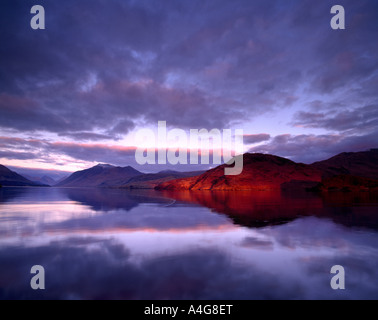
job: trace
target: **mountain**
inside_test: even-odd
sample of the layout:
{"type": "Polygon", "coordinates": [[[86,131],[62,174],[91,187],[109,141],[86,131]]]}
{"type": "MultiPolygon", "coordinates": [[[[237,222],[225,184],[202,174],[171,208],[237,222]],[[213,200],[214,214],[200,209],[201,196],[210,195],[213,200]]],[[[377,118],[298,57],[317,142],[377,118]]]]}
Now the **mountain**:
{"type": "Polygon", "coordinates": [[[339,175],[350,175],[358,177],[361,177],[378,180],[378,149],[371,149],[370,151],[342,153],[331,158],[330,159],[314,163],[311,166],[322,171],[323,173],[323,177],[327,178],[339,175]]]}
{"type": "Polygon", "coordinates": [[[201,171],[185,172],[181,172],[169,170],[165,170],[158,173],[152,174],[144,174],[132,178],[124,185],[120,188],[131,189],[153,189],[161,183],[181,178],[197,176],[205,172],[201,171]]]}
{"type": "Polygon", "coordinates": [[[56,184],[57,183],[54,179],[49,176],[42,176],[41,178],[36,181],[38,182],[52,186],[56,184]]]}
{"type": "Polygon", "coordinates": [[[11,170],[4,166],[0,165],[0,185],[5,186],[47,186],[44,184],[31,181],[28,179],[11,170]]]}
{"type": "Polygon", "coordinates": [[[224,168],[228,165],[222,165],[208,171],[197,177],[185,178],[163,183],[155,188],[159,190],[264,190],[288,188],[299,187],[312,187],[318,185],[321,181],[322,171],[308,165],[297,163],[287,159],[271,155],[263,154],[252,154],[248,153],[243,155],[243,171],[240,175],[234,176],[224,176],[224,168]]]}
{"type": "Polygon", "coordinates": [[[49,176],[35,177],[29,175],[25,175],[24,177],[31,181],[36,182],[34,183],[42,184],[50,186],[56,185],[55,184],[58,182],[54,180],[54,179],[49,176]]]}
{"type": "Polygon", "coordinates": [[[127,167],[116,167],[111,165],[105,164],[100,164],[96,166],[82,171],[76,172],[72,174],[67,178],[55,185],[55,186],[60,187],[116,187],[124,185],[133,177],[137,176],[142,174],[142,173],[129,166],[127,167]]]}

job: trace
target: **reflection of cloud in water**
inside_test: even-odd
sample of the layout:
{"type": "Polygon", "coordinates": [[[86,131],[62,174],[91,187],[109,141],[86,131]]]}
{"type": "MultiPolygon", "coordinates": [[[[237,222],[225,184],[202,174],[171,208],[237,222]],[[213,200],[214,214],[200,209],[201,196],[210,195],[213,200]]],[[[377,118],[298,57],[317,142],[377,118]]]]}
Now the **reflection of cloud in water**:
{"type": "Polygon", "coordinates": [[[352,251],[351,246],[353,246],[360,251],[367,247],[371,251],[378,241],[378,234],[371,232],[359,232],[359,229],[350,229],[344,226],[338,225],[331,221],[326,219],[322,219],[314,217],[307,217],[296,220],[283,228],[270,228],[262,231],[262,234],[274,238],[277,243],[282,246],[295,249],[299,248],[309,250],[319,248],[329,248],[329,250],[336,250],[347,254],[352,251]]]}
{"type": "Polygon", "coordinates": [[[202,229],[206,230],[207,227],[211,228],[229,224],[226,218],[213,214],[209,214],[204,210],[194,210],[191,208],[181,208],[180,211],[169,208],[161,207],[157,209],[153,207],[139,207],[130,212],[115,211],[104,215],[99,215],[94,217],[64,221],[64,222],[45,226],[46,230],[50,231],[59,230],[57,231],[71,230],[94,231],[98,230],[103,231],[119,230],[130,231],[135,230],[139,231],[148,230],[155,230],[160,231],[164,230],[195,229],[202,229]]]}
{"type": "Polygon", "coordinates": [[[182,208],[179,212],[170,208],[159,208],[159,209],[144,207],[139,207],[130,212],[116,211],[108,212],[107,214],[87,215],[83,215],[69,219],[64,219],[63,221],[47,222],[30,220],[32,221],[26,224],[22,221],[18,220],[14,227],[7,225],[0,226],[0,238],[4,238],[13,236],[15,231],[23,234],[23,236],[38,235],[56,233],[62,234],[81,233],[128,232],[136,231],[143,232],[163,231],[180,232],[195,230],[201,231],[210,230],[220,230],[234,228],[229,223],[225,217],[207,213],[201,210],[193,211],[193,208],[182,208]]]}
{"type": "Polygon", "coordinates": [[[273,247],[274,243],[270,240],[259,239],[254,237],[247,237],[241,242],[241,246],[243,247],[256,249],[265,250],[273,250],[273,247]]]}
{"type": "Polygon", "coordinates": [[[153,192],[142,193],[119,190],[50,189],[15,192],[9,189],[12,196],[0,205],[0,298],[76,298],[179,299],[236,299],[373,298],[378,296],[376,281],[378,274],[376,267],[378,253],[376,247],[378,241],[374,226],[377,222],[375,200],[366,195],[343,195],[327,196],[259,193],[204,193],[194,195],[189,193],[164,194],[153,192]],[[347,291],[337,293],[329,288],[330,269],[335,263],[345,266],[347,273],[347,291]],[[45,265],[47,290],[43,292],[29,291],[30,267],[36,264],[45,265]],[[42,213],[51,219],[41,219],[42,213]],[[46,204],[51,206],[47,211],[43,209],[46,204]]]}
{"type": "Polygon", "coordinates": [[[190,251],[179,254],[148,259],[138,264],[132,263],[128,250],[122,245],[113,240],[101,240],[92,238],[78,239],[69,238],[65,241],[51,243],[45,246],[29,249],[12,247],[2,248],[0,256],[0,299],[158,299],[276,299],[327,298],[361,298],[377,296],[378,289],[374,282],[378,275],[378,271],[373,261],[363,261],[364,256],[338,258],[337,256],[313,259],[302,264],[304,271],[294,277],[286,277],[286,266],[282,265],[281,272],[276,269],[265,269],[233,263],[226,255],[219,251],[210,249],[190,251]],[[348,290],[339,293],[330,289],[329,266],[339,263],[347,266],[347,280],[348,290]],[[31,278],[30,266],[38,263],[46,268],[46,291],[33,291],[27,288],[31,278]],[[365,266],[361,274],[361,265],[365,266]]]}
{"type": "MultiPolygon", "coordinates": [[[[19,201],[12,203],[6,203],[1,207],[0,216],[0,238],[8,238],[20,233],[24,236],[38,235],[57,232],[64,233],[119,231],[125,232],[130,231],[167,230],[220,229],[229,224],[228,218],[209,213],[207,209],[198,207],[183,206],[179,208],[166,205],[172,203],[171,199],[162,197],[159,193],[152,191],[133,191],[102,189],[65,189],[43,188],[46,195],[46,201],[42,202],[43,196],[39,190],[29,189],[23,191],[19,189],[19,201]]],[[[14,190],[9,188],[3,193],[14,195],[14,190]]]]}

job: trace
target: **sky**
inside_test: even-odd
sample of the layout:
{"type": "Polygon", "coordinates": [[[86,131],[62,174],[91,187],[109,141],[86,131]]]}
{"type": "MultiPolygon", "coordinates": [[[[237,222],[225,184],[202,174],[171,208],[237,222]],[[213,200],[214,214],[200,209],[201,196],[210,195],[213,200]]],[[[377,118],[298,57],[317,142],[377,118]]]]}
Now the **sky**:
{"type": "MultiPolygon", "coordinates": [[[[144,128],[156,129],[159,121],[166,121],[169,128],[190,129],[243,129],[246,151],[268,153],[307,163],[326,159],[342,152],[364,151],[378,146],[378,2],[374,0],[311,0],[64,0],[2,0],[0,6],[0,163],[7,166],[57,171],[75,171],[101,163],[137,167],[135,159],[135,133],[144,128]],[[332,5],[344,5],[346,16],[346,30],[333,30],[330,25],[332,5]],[[30,9],[37,3],[45,8],[46,30],[32,30],[30,9]]],[[[145,171],[163,171],[167,166],[155,166],[138,168],[145,171]]]]}

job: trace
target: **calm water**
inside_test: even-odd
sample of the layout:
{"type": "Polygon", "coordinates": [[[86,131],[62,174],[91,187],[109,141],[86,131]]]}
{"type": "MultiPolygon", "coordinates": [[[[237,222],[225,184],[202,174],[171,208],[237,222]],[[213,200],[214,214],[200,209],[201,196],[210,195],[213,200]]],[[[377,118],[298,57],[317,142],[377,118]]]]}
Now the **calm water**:
{"type": "Polygon", "coordinates": [[[35,188],[1,188],[0,193],[0,299],[345,299],[378,299],[378,196],[370,194],[332,194],[322,197],[309,194],[286,194],[278,192],[232,192],[162,193],[151,191],[138,192],[118,190],[35,188]],[[33,291],[30,287],[32,265],[42,265],[46,271],[46,291],[33,291]],[[332,265],[342,265],[346,272],[346,291],[333,291],[330,286],[332,265]]]}

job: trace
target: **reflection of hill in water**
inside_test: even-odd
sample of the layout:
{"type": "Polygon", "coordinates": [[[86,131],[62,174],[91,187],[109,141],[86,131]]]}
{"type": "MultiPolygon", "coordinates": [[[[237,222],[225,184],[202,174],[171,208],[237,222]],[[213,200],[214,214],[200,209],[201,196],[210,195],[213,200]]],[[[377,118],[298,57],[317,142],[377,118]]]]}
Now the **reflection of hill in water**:
{"type": "Polygon", "coordinates": [[[219,191],[214,192],[210,191],[192,191],[173,192],[167,191],[163,193],[165,196],[173,198],[180,201],[196,203],[209,208],[217,212],[228,215],[236,224],[249,227],[262,227],[272,225],[282,224],[295,219],[299,216],[307,215],[316,209],[321,207],[321,199],[316,198],[309,201],[309,199],[292,199],[284,197],[278,189],[277,191],[238,191],[234,192],[230,191],[219,191]]]}
{"type": "Polygon", "coordinates": [[[13,188],[3,187],[1,188],[0,189],[0,204],[8,202],[12,200],[13,199],[20,197],[27,192],[28,189],[26,188],[13,188]]]}
{"type": "Polygon", "coordinates": [[[154,190],[142,190],[130,191],[114,189],[88,188],[68,188],[59,190],[69,198],[69,199],[90,207],[96,211],[107,211],[121,209],[129,211],[130,210],[142,203],[147,203],[164,204],[170,201],[170,200],[159,196],[154,190]]]}
{"type": "Polygon", "coordinates": [[[378,192],[330,192],[328,193],[322,193],[322,198],[324,205],[323,215],[330,218],[337,223],[350,227],[365,227],[378,230],[378,192]]]}
{"type": "Polygon", "coordinates": [[[339,224],[350,227],[363,227],[378,230],[378,194],[366,192],[354,193],[328,192],[320,195],[313,193],[292,193],[280,191],[172,191],[159,192],[152,190],[130,190],[87,188],[5,188],[0,188],[0,205],[4,203],[38,202],[71,200],[90,207],[96,211],[108,211],[120,209],[129,211],[141,204],[170,205],[179,211],[181,206],[186,207],[190,205],[207,207],[219,213],[227,215],[235,224],[248,227],[262,227],[286,223],[299,217],[308,216],[313,216],[330,219],[339,224]],[[176,204],[172,204],[172,200],[176,200],[176,204]]]}
{"type": "Polygon", "coordinates": [[[46,188],[42,187],[4,187],[0,189],[0,204],[5,203],[12,202],[16,203],[27,202],[36,202],[57,201],[62,200],[62,195],[58,189],[50,188],[51,187],[46,188]]]}
{"type": "Polygon", "coordinates": [[[345,226],[356,227],[365,227],[378,229],[378,216],[377,211],[378,199],[376,194],[366,193],[330,193],[321,195],[303,192],[293,194],[284,192],[278,190],[276,191],[240,191],[236,192],[208,191],[164,191],[162,195],[176,200],[185,202],[198,204],[209,208],[219,213],[225,214],[231,218],[235,224],[250,227],[262,227],[281,224],[294,220],[299,217],[310,216],[314,216],[331,219],[335,222],[345,226]]]}

